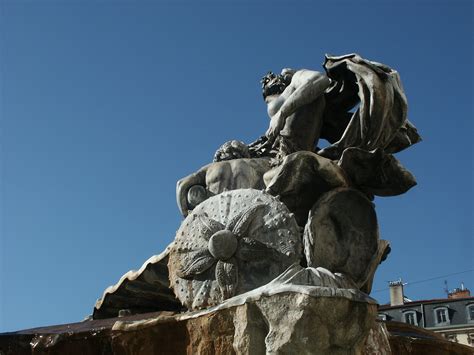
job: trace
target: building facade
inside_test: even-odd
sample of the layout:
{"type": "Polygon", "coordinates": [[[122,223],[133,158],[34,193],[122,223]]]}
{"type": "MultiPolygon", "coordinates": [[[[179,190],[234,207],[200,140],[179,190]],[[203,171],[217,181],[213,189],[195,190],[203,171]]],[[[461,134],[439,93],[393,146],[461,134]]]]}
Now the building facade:
{"type": "Polygon", "coordinates": [[[403,283],[400,281],[390,282],[390,290],[391,300],[390,305],[380,305],[378,313],[380,319],[388,321],[395,321],[407,323],[427,329],[441,334],[449,340],[474,347],[474,297],[470,296],[470,291],[463,286],[449,293],[448,298],[442,299],[411,301],[406,299],[403,295],[403,283]]]}

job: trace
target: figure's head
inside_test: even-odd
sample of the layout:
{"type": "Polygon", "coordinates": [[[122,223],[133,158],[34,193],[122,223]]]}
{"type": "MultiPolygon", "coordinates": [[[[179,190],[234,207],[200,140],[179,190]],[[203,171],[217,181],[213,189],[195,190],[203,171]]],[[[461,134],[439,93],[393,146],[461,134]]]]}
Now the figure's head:
{"type": "Polygon", "coordinates": [[[269,96],[281,94],[290,83],[293,75],[295,71],[286,67],[279,76],[270,71],[261,79],[262,89],[263,98],[265,99],[269,96]]]}
{"type": "Polygon", "coordinates": [[[248,146],[242,142],[237,140],[233,140],[225,143],[216,151],[213,161],[216,162],[228,160],[246,158],[250,158],[250,152],[248,146]]]}
{"type": "Polygon", "coordinates": [[[262,89],[262,93],[264,100],[269,96],[278,95],[282,93],[287,86],[282,75],[277,75],[270,71],[261,79],[262,89]]]}

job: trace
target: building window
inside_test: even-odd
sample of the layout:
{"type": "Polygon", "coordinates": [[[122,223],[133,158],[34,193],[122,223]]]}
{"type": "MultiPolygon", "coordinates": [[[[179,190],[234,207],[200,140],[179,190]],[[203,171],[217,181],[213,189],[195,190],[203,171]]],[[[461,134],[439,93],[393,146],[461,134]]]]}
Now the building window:
{"type": "Polygon", "coordinates": [[[434,311],[435,321],[436,325],[448,325],[450,322],[448,310],[448,308],[446,307],[435,308],[434,311]]]}
{"type": "Polygon", "coordinates": [[[403,316],[404,320],[405,323],[417,326],[418,324],[417,320],[417,316],[416,311],[406,311],[403,316]]]}
{"type": "Polygon", "coordinates": [[[474,322],[474,304],[472,304],[467,306],[467,318],[469,322],[474,322]]]}

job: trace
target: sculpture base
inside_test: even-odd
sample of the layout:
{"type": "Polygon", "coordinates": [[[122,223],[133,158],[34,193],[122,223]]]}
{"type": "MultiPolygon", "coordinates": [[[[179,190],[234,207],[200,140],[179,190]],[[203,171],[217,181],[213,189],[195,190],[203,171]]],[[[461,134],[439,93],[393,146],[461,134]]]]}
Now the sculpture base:
{"type": "Polygon", "coordinates": [[[0,354],[27,354],[212,354],[278,354],[282,353],[309,354],[473,354],[472,348],[447,341],[435,333],[416,327],[400,323],[375,321],[376,305],[370,303],[354,301],[338,297],[315,297],[305,294],[288,292],[269,296],[264,296],[257,300],[222,309],[181,314],[169,312],[159,312],[101,320],[93,320],[75,323],[0,334],[0,354]]]}

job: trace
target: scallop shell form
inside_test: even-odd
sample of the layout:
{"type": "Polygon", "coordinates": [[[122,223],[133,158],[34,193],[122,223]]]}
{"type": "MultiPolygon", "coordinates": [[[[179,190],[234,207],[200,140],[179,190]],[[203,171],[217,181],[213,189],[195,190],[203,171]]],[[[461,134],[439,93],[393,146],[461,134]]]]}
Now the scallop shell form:
{"type": "Polygon", "coordinates": [[[302,245],[299,230],[293,214],[276,198],[262,191],[251,189],[241,189],[224,192],[208,199],[200,204],[183,222],[177,233],[173,247],[170,252],[169,262],[170,284],[179,300],[189,309],[200,309],[216,305],[228,298],[251,290],[270,282],[302,257],[302,245]]]}

